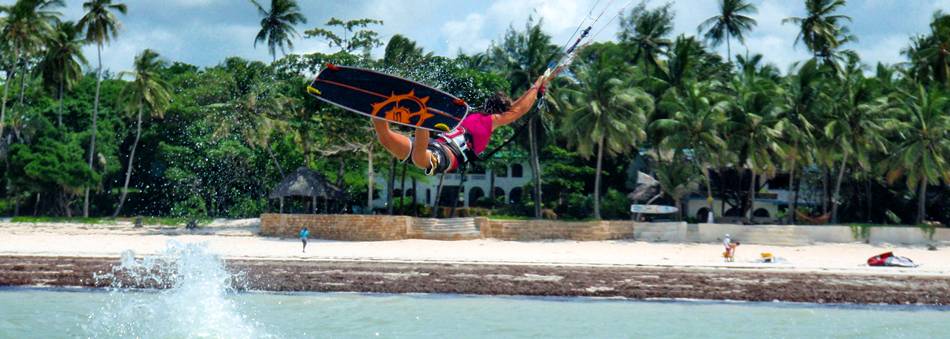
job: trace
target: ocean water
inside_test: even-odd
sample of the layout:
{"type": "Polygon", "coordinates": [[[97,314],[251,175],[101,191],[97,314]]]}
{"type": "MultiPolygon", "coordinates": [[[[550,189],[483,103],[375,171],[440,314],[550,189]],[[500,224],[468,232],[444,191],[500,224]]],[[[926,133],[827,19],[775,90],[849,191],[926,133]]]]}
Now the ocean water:
{"type": "Polygon", "coordinates": [[[103,305],[112,303],[110,293],[101,291],[29,289],[0,289],[0,338],[128,337],[159,338],[311,338],[315,337],[475,338],[523,337],[606,338],[627,337],[656,338],[946,338],[950,332],[950,311],[938,308],[894,306],[834,306],[776,303],[735,303],[680,301],[656,302],[578,298],[536,298],[428,295],[375,295],[340,293],[295,293],[291,294],[245,293],[229,295],[224,299],[230,306],[217,308],[218,314],[197,312],[202,306],[179,305],[176,309],[157,310],[152,308],[170,307],[162,294],[154,292],[122,292],[119,302],[135,305],[121,311],[128,314],[101,314],[103,305]]]}
{"type": "Polygon", "coordinates": [[[522,338],[526,337],[601,338],[827,338],[945,338],[950,336],[950,308],[918,306],[835,306],[809,304],[687,301],[638,301],[615,299],[502,297],[486,296],[365,294],[353,293],[256,293],[238,292],[231,287],[241,284],[241,276],[228,275],[217,257],[201,246],[170,243],[164,255],[138,259],[128,252],[123,258],[121,266],[104,277],[122,276],[138,283],[155,283],[169,288],[157,290],[127,289],[118,282],[106,289],[62,289],[0,288],[0,338],[300,338],[394,338],[522,338]]]}

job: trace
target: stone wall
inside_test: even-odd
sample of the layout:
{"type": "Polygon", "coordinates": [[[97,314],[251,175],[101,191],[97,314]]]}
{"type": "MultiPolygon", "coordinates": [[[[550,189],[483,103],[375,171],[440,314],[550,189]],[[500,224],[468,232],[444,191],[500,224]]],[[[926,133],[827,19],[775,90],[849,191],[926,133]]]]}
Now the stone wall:
{"type": "Polygon", "coordinates": [[[727,232],[734,239],[744,243],[770,245],[806,245],[816,243],[842,243],[865,242],[880,244],[923,245],[933,243],[950,243],[950,228],[936,228],[932,236],[919,227],[871,227],[865,230],[851,226],[753,225],[723,224],[687,224],[683,222],[649,223],[637,223],[630,221],[496,220],[485,218],[428,219],[403,216],[363,215],[262,214],[261,219],[261,235],[295,238],[302,226],[309,226],[312,237],[320,239],[356,241],[374,241],[411,239],[456,240],[490,238],[503,240],[526,241],[557,239],[584,241],[595,241],[628,239],[652,242],[686,242],[717,243],[727,232]]]}
{"type": "Polygon", "coordinates": [[[284,237],[297,237],[300,230],[303,226],[308,226],[312,238],[334,240],[359,241],[406,240],[412,218],[407,216],[351,215],[288,214],[262,214],[261,219],[261,234],[265,236],[284,237]]]}
{"type": "Polygon", "coordinates": [[[476,218],[476,222],[479,226],[483,238],[492,238],[504,240],[526,241],[554,239],[561,239],[583,241],[592,241],[626,239],[633,239],[635,226],[632,221],[565,221],[543,220],[495,220],[484,218],[476,218]]]}

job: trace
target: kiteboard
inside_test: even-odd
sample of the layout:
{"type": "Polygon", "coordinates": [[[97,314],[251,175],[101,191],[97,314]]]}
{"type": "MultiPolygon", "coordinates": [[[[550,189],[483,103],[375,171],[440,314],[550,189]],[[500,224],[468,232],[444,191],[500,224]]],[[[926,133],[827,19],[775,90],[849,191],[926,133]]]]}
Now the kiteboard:
{"type": "Polygon", "coordinates": [[[454,129],[467,115],[469,107],[465,101],[447,93],[413,81],[371,70],[327,64],[307,88],[308,93],[323,101],[353,112],[413,128],[421,128],[437,132],[445,132],[454,129]]]}
{"type": "Polygon", "coordinates": [[[636,204],[632,204],[630,210],[631,213],[650,214],[666,214],[675,213],[678,211],[678,207],[659,205],[650,205],[636,204]]]}

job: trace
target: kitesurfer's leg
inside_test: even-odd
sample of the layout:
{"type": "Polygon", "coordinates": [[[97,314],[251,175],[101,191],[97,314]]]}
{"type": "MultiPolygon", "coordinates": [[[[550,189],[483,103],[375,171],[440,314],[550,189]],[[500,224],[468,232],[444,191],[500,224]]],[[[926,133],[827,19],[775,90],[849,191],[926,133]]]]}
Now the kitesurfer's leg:
{"type": "MultiPolygon", "coordinates": [[[[372,119],[374,127],[380,142],[392,155],[401,160],[408,159],[410,155],[411,145],[411,140],[407,137],[389,129],[389,123],[380,119],[372,119]]],[[[421,149],[425,150],[424,145],[421,149]]]]}

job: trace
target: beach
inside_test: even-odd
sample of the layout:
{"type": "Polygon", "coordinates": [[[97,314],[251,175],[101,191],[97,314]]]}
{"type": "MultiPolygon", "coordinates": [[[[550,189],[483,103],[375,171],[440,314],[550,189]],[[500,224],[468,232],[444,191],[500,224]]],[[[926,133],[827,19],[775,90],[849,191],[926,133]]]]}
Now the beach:
{"type": "Polygon", "coordinates": [[[245,275],[244,289],[276,291],[325,291],[443,293],[628,297],[633,298],[686,298],[695,299],[912,304],[950,304],[950,249],[940,246],[935,250],[894,245],[842,244],[819,244],[800,246],[739,245],[735,262],[723,262],[721,244],[659,243],[636,241],[504,241],[489,239],[454,241],[412,240],[357,242],[311,240],[304,254],[299,239],[285,239],[256,236],[254,221],[231,221],[193,231],[158,226],[135,228],[125,224],[103,225],[0,223],[0,285],[79,286],[107,286],[90,278],[95,273],[107,272],[127,250],[140,257],[161,254],[170,242],[199,243],[223,259],[230,270],[245,275]],[[867,267],[866,258],[887,251],[913,259],[920,268],[867,267]],[[779,260],[775,263],[761,263],[760,252],[772,252],[779,260]]]}

